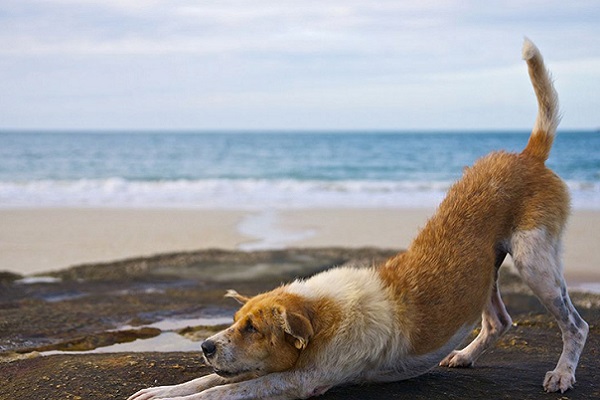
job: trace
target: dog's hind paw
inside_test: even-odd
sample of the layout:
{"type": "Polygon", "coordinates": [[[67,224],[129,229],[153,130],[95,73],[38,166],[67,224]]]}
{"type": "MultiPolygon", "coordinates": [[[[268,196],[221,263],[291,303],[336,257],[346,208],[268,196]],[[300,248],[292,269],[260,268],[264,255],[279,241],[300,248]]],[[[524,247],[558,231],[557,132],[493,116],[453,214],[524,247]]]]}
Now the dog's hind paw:
{"type": "Polygon", "coordinates": [[[438,364],[443,367],[457,368],[461,368],[469,367],[473,366],[473,360],[467,354],[466,356],[463,351],[454,350],[438,364]]]}
{"type": "Polygon", "coordinates": [[[556,369],[555,370],[547,372],[544,381],[543,386],[546,392],[556,392],[560,391],[562,393],[572,388],[575,381],[575,375],[567,371],[563,371],[556,369]]]}

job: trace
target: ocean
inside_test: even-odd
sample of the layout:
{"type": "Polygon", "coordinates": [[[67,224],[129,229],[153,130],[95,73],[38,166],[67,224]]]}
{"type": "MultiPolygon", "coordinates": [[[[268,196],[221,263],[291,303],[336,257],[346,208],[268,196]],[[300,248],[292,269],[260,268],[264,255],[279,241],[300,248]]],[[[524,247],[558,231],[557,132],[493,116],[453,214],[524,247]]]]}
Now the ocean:
{"type": "MultiPolygon", "coordinates": [[[[117,207],[234,209],[245,210],[319,208],[335,207],[339,208],[436,207],[451,184],[461,176],[463,168],[493,150],[522,151],[530,132],[438,132],[434,133],[350,132],[321,133],[291,132],[241,133],[139,132],[101,133],[0,132],[0,208],[60,207],[117,207]]],[[[600,135],[596,132],[559,132],[548,165],[569,184],[574,209],[600,209],[600,135]]]]}

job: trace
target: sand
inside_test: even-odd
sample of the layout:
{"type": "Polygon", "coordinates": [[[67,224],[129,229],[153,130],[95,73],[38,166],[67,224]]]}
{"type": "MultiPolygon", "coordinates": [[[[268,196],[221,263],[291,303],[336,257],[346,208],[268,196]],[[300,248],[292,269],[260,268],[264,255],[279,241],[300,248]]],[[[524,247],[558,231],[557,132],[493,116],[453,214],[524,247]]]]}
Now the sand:
{"type": "MultiPolygon", "coordinates": [[[[64,268],[85,263],[111,261],[125,258],[163,253],[215,248],[252,250],[273,248],[338,246],[349,247],[373,246],[385,248],[406,248],[420,227],[425,224],[434,209],[314,209],[255,212],[222,210],[136,209],[113,209],[60,208],[56,209],[0,209],[0,269],[26,275],[64,268]]],[[[600,236],[600,211],[574,211],[565,237],[565,274],[570,284],[581,284],[585,282],[600,283],[600,248],[597,243],[600,236]]]]}
{"type": "MultiPolygon", "coordinates": [[[[434,209],[399,209],[382,210],[366,209],[362,210],[353,209],[349,210],[312,210],[283,212],[281,218],[283,230],[298,231],[311,228],[315,235],[295,243],[299,246],[371,246],[395,248],[406,248],[410,243],[420,228],[422,228],[433,213],[434,209]]],[[[588,211],[578,210],[573,212],[566,232],[564,246],[564,266],[565,276],[570,286],[587,287],[597,292],[600,287],[600,248],[597,243],[600,236],[600,211],[588,211]]],[[[505,265],[512,265],[511,258],[507,258],[505,265]]]]}
{"type": "Polygon", "coordinates": [[[210,248],[234,249],[237,245],[247,240],[236,228],[246,213],[230,211],[200,210],[91,209],[66,209],[34,209],[0,210],[0,269],[25,275],[60,269],[70,266],[86,263],[105,262],[133,257],[210,248]]]}

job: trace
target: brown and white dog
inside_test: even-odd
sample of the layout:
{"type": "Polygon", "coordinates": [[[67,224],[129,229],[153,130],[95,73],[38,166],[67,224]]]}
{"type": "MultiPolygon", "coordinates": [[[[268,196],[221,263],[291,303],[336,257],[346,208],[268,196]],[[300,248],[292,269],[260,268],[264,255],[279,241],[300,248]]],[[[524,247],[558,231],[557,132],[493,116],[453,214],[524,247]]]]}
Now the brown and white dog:
{"type": "Polygon", "coordinates": [[[561,258],[561,238],[569,212],[569,196],[565,184],[545,166],[559,120],[557,96],[538,49],[527,39],[522,50],[539,105],[537,119],[527,146],[520,154],[495,152],[477,161],[451,189],[437,211],[407,250],[375,268],[341,267],[324,272],[306,280],[298,280],[250,299],[230,290],[227,295],[243,303],[231,327],[207,339],[202,345],[206,362],[214,368],[215,373],[183,384],[145,389],[131,396],[129,400],[170,399],[303,399],[322,394],[333,386],[352,383],[397,381],[420,375],[437,365],[452,367],[469,366],[511,326],[511,320],[501,299],[497,284],[498,270],[506,255],[510,254],[523,279],[556,319],[562,332],[563,350],[555,369],[546,374],[542,385],[548,392],[565,391],[575,383],[575,370],[588,333],[588,326],[572,305],[563,278],[561,258]],[[463,350],[454,350],[472,331],[482,314],[482,328],[478,336],[463,350]]]}

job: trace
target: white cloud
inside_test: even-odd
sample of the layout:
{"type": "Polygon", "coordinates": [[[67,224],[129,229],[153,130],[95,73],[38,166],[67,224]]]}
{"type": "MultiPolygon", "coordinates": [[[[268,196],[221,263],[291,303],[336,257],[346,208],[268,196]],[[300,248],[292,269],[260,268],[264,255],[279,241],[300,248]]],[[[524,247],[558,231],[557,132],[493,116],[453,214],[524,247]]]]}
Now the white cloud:
{"type": "MultiPolygon", "coordinates": [[[[179,121],[189,127],[208,127],[226,124],[249,124],[248,128],[273,127],[286,123],[333,126],[337,124],[397,128],[446,124],[449,117],[459,127],[461,114],[477,109],[471,124],[485,126],[491,119],[478,117],[489,111],[503,116],[490,127],[526,125],[530,119],[510,119],[521,92],[528,84],[520,56],[521,39],[526,34],[539,44],[556,76],[565,108],[600,108],[596,94],[584,90],[588,106],[582,107],[573,92],[598,87],[597,61],[600,57],[600,11],[596,0],[513,0],[501,2],[462,1],[266,0],[223,0],[174,2],[170,0],[3,0],[0,9],[0,92],[11,93],[10,102],[0,99],[0,125],[19,126],[34,121],[70,124],[74,113],[87,116],[91,128],[108,120],[110,116],[131,112],[112,121],[143,126],[148,121],[179,121]],[[251,108],[254,115],[234,121],[231,115],[244,115],[251,108]],[[129,101],[129,109],[122,109],[122,101],[129,101]]],[[[600,124],[594,111],[586,111],[575,120],[563,119],[575,126],[600,124]]]]}
{"type": "Polygon", "coordinates": [[[8,20],[7,28],[0,37],[0,54],[79,54],[108,53],[151,54],[154,48],[157,53],[174,52],[195,53],[219,48],[223,51],[284,51],[291,52],[354,50],[368,49],[374,37],[394,36],[406,29],[426,29],[441,23],[441,18],[447,18],[450,1],[399,2],[395,1],[366,2],[362,1],[264,1],[215,1],[190,2],[180,5],[167,1],[89,1],[56,0],[40,2],[23,0],[22,2],[10,2],[9,7],[17,17],[12,21],[8,20]],[[122,23],[111,36],[104,34],[112,25],[122,23]],[[27,29],[22,28],[26,18],[27,29]]]}

